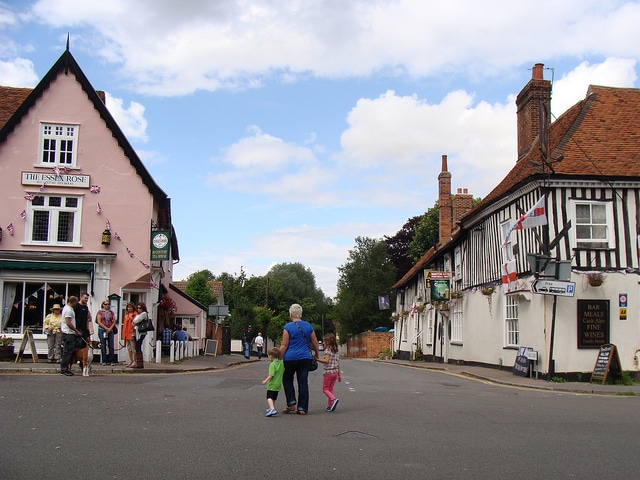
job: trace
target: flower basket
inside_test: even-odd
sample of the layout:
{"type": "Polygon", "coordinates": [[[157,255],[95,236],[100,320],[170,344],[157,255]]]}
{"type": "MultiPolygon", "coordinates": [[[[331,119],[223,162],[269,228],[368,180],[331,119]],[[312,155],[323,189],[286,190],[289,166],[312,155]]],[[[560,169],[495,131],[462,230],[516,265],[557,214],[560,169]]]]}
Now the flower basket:
{"type": "Polygon", "coordinates": [[[489,287],[485,287],[481,288],[481,293],[484,295],[489,297],[494,293],[495,289],[495,288],[491,286],[489,287]]]}
{"type": "Polygon", "coordinates": [[[586,274],[588,282],[591,286],[596,287],[600,286],[603,284],[604,280],[603,274],[599,272],[594,272],[596,273],[588,273],[586,274]]]}

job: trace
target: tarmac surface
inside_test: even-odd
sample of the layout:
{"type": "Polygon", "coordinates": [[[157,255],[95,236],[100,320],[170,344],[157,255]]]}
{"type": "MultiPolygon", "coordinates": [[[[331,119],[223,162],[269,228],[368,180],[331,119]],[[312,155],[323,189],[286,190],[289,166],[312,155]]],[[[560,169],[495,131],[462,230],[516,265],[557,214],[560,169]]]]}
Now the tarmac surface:
{"type": "MultiPolygon", "coordinates": [[[[636,396],[640,397],[640,384],[628,385],[603,385],[599,382],[570,382],[558,383],[536,378],[522,377],[515,375],[509,370],[477,366],[434,363],[415,361],[364,359],[343,359],[347,361],[371,361],[389,364],[404,368],[426,369],[444,374],[455,375],[495,384],[523,388],[529,388],[561,393],[636,396]]],[[[122,362],[114,366],[103,366],[94,362],[91,366],[91,376],[113,374],[165,374],[210,371],[229,368],[247,363],[260,361],[255,357],[246,360],[241,354],[232,353],[230,354],[187,357],[170,364],[168,357],[163,356],[161,363],[145,362],[144,369],[136,369],[126,368],[122,362]]],[[[59,374],[60,366],[41,359],[36,362],[28,355],[22,358],[20,362],[0,362],[0,374],[59,374]]],[[[71,369],[77,376],[82,375],[77,365],[71,369]]],[[[264,357],[263,362],[269,361],[264,357]]]]}

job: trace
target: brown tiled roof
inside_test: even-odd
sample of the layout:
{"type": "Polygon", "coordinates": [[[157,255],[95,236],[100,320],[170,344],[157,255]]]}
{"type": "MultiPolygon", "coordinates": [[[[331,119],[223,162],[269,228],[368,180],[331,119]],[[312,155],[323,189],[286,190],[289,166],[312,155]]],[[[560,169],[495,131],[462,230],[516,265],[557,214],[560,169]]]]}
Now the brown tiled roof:
{"type": "Polygon", "coordinates": [[[0,86],[0,130],[24,102],[33,89],[30,88],[19,88],[3,86],[0,86]]]}
{"type": "MultiPolygon", "coordinates": [[[[550,126],[549,133],[550,152],[553,159],[563,155],[562,162],[551,164],[554,171],[553,178],[597,178],[622,179],[631,177],[638,179],[640,175],[640,89],[592,86],[588,90],[586,98],[569,109],[550,126]]],[[[539,148],[533,148],[528,155],[518,162],[504,178],[482,201],[477,208],[481,208],[530,181],[533,177],[542,176],[542,172],[539,148]]]]}
{"type": "MultiPolygon", "coordinates": [[[[208,281],[207,283],[213,295],[219,300],[221,295],[222,289],[222,282],[218,281],[208,281]]],[[[187,291],[186,290],[187,281],[183,280],[175,281],[171,282],[172,285],[183,292],[187,291]]]]}

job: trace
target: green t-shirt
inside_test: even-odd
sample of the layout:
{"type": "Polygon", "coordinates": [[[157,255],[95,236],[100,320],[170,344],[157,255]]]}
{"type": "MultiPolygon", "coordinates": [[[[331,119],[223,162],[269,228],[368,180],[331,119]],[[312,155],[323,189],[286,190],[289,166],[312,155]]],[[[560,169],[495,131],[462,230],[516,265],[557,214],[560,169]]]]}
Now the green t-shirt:
{"type": "Polygon", "coordinates": [[[267,382],[266,386],[267,390],[276,391],[280,391],[281,389],[284,370],[284,366],[282,360],[275,360],[270,363],[269,368],[269,376],[273,377],[267,382]]]}

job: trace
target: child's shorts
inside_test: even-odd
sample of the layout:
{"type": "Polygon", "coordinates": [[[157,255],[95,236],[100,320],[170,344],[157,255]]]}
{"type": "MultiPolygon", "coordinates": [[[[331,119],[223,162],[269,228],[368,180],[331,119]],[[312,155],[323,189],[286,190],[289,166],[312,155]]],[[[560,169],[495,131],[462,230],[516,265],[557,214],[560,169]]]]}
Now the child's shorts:
{"type": "Polygon", "coordinates": [[[266,398],[268,399],[277,400],[278,394],[279,393],[278,391],[268,390],[267,391],[266,398]]]}

